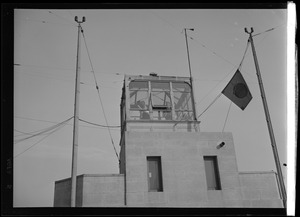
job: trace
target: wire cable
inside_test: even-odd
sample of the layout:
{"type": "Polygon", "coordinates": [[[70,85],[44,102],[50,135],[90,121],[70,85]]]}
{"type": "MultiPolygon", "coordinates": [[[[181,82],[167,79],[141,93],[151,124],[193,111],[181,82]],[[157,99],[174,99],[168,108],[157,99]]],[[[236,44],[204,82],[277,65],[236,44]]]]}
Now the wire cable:
{"type": "MultiPolygon", "coordinates": [[[[14,118],[22,119],[34,121],[45,122],[58,124],[62,122],[56,122],[47,120],[37,119],[24,117],[18,116],[14,116],[14,118]]],[[[70,117],[73,118],[73,117],[74,116],[70,117]]],[[[40,129],[39,131],[41,131],[40,129]]]]}
{"type": "Polygon", "coordinates": [[[57,124],[47,128],[43,130],[39,130],[41,131],[37,133],[21,139],[19,139],[15,141],[14,140],[14,144],[16,144],[23,141],[30,139],[37,136],[42,135],[61,126],[62,125],[63,125],[73,118],[72,116],[71,118],[69,118],[66,120],[57,124]]]}
{"type": "Polygon", "coordinates": [[[209,95],[224,81],[233,71],[235,68],[234,66],[229,72],[230,73],[228,73],[213,87],[201,100],[197,103],[199,104],[209,95]]]}
{"type": "Polygon", "coordinates": [[[19,136],[24,136],[24,134],[29,135],[34,135],[32,133],[28,133],[20,131],[16,129],[13,130],[20,133],[23,135],[17,135],[14,137],[19,136]]]}
{"type": "MultiPolygon", "coordinates": [[[[92,63],[90,55],[86,41],[83,29],[81,27],[81,31],[84,41],[84,42],[88,56],[88,57],[91,67],[94,79],[96,88],[97,89],[98,97],[100,101],[101,106],[105,120],[107,126],[109,126],[107,118],[105,112],[103,104],[100,93],[99,88],[95,74],[94,68],[92,63]]],[[[116,150],[115,146],[110,129],[110,127],[107,127],[110,137],[115,153],[118,159],[119,162],[120,160],[118,154],[116,150]]]]}
{"type": "Polygon", "coordinates": [[[55,129],[60,126],[66,122],[70,120],[70,119],[66,121],[53,126],[48,128],[49,129],[40,132],[36,134],[34,134],[30,136],[20,139],[14,141],[14,144],[16,144],[23,141],[30,139],[37,136],[43,135],[52,130],[55,129]]]}
{"type": "Polygon", "coordinates": [[[193,37],[188,36],[190,39],[198,43],[203,47],[209,51],[214,55],[218,57],[231,65],[235,65],[234,64],[222,56],[211,49],[209,48],[205,45],[199,41],[194,39],[193,37]]]}
{"type": "Polygon", "coordinates": [[[198,114],[197,120],[199,118],[211,107],[222,94],[221,92],[218,96],[217,94],[217,96],[208,106],[199,116],[198,114]]]}
{"type": "Polygon", "coordinates": [[[53,14],[53,15],[58,17],[59,18],[67,21],[74,26],[77,27],[73,22],[61,16],[57,15],[58,14],[51,12],[53,11],[47,11],[51,14],[53,14]]]}
{"type": "Polygon", "coordinates": [[[272,31],[278,28],[279,27],[286,25],[286,23],[282,23],[284,24],[279,25],[264,31],[253,35],[252,37],[254,37],[265,33],[268,32],[272,31]]]}
{"type": "MultiPolygon", "coordinates": [[[[235,65],[228,60],[208,47],[198,40],[196,40],[192,37],[191,37],[187,34],[188,37],[192,40],[198,43],[204,48],[206,49],[214,55],[220,58],[228,63],[232,65],[235,65]]],[[[149,12],[153,14],[156,16],[161,20],[166,23],[174,29],[181,34],[184,32],[182,31],[181,31],[176,27],[172,24],[157,14],[152,11],[149,12]]]]}
{"type": "Polygon", "coordinates": [[[241,72],[242,65],[247,52],[250,42],[251,41],[247,40],[247,43],[245,51],[241,61],[238,68],[241,72]]]}
{"type": "Polygon", "coordinates": [[[14,63],[14,66],[25,67],[31,67],[40,68],[44,68],[53,70],[66,71],[72,71],[75,70],[70,68],[56,67],[50,66],[46,66],[32,65],[28,64],[14,63]]]}
{"type": "Polygon", "coordinates": [[[184,32],[178,29],[180,28],[178,28],[169,22],[165,19],[161,17],[161,16],[154,12],[152,11],[148,11],[153,14],[158,18],[169,25],[170,26],[178,32],[181,33],[184,32]]]}
{"type": "Polygon", "coordinates": [[[69,83],[74,83],[74,81],[63,79],[50,77],[39,74],[35,74],[35,72],[28,72],[22,71],[24,72],[16,72],[19,73],[22,75],[24,75],[24,73],[30,76],[37,77],[41,78],[54,80],[59,81],[61,81],[69,83]]]}
{"type": "MultiPolygon", "coordinates": [[[[220,80],[221,81],[217,83],[206,95],[202,98],[198,104],[200,104],[209,94],[210,96],[210,93],[216,89],[227,77],[228,76],[232,73],[236,66],[234,66],[226,76],[220,80]]],[[[246,53],[248,49],[249,45],[249,41],[247,41],[247,43],[245,51],[241,61],[238,67],[238,69],[241,69],[242,65],[243,62],[246,55],[246,53]]]]}
{"type": "MultiPolygon", "coordinates": [[[[23,134],[16,135],[13,137],[22,137],[26,135],[35,135],[32,133],[28,133],[16,130],[15,128],[14,131],[15,131],[23,134]]],[[[47,135],[49,133],[43,133],[43,135],[47,135]]]]}
{"type": "Polygon", "coordinates": [[[34,22],[46,24],[58,25],[65,26],[75,26],[70,24],[56,23],[43,20],[39,20],[27,19],[17,19],[17,20],[28,22],[34,22]]]}
{"type": "Polygon", "coordinates": [[[113,128],[120,128],[120,126],[110,126],[98,124],[83,120],[79,118],[80,121],[93,125],[102,127],[113,128]]]}
{"type": "MultiPolygon", "coordinates": [[[[32,72],[34,71],[28,72],[24,71],[20,72],[16,71],[16,73],[18,73],[22,75],[26,74],[30,76],[36,77],[40,77],[42,78],[54,80],[61,81],[69,83],[74,83],[74,81],[72,80],[66,80],[69,78],[63,79],[62,79],[55,77],[56,78],[52,77],[49,77],[41,74],[39,70],[39,72],[32,72]],[[37,73],[39,74],[36,74],[37,73]]],[[[116,87],[112,86],[99,85],[101,86],[99,87],[108,88],[116,89],[116,87]]],[[[92,84],[85,82],[79,82],[84,85],[94,86],[94,84],[92,84]]],[[[120,81],[113,81],[115,82],[111,82],[113,83],[122,82],[120,81]]],[[[16,66],[20,66],[19,64],[16,66]]],[[[118,74],[117,72],[116,74],[118,74]]]]}
{"type": "MultiPolygon", "coordinates": [[[[219,87],[219,84],[225,80],[225,77],[226,79],[228,75],[232,73],[235,68],[235,66],[219,83],[211,90],[210,90],[208,94],[203,98],[202,99],[200,102],[204,100],[203,99],[205,99],[218,85],[219,87]]],[[[249,41],[248,39],[244,54],[243,55],[242,59],[238,67],[238,69],[241,69],[243,63],[249,46],[249,41]]],[[[220,93],[212,102],[198,117],[198,118],[205,113],[208,109],[209,108],[213,105],[211,104],[215,104],[213,103],[220,97],[222,93],[220,93]]]]}
{"type": "MultiPolygon", "coordinates": [[[[29,118],[21,117],[16,117],[15,115],[15,118],[19,118],[32,121],[47,122],[53,123],[57,123],[59,122],[55,122],[43,120],[29,118]]],[[[99,128],[99,126],[96,127],[83,125],[78,125],[81,127],[89,128],[102,129],[104,130],[106,128],[99,128]]],[[[30,133],[34,133],[42,131],[40,130],[33,132],[28,132],[30,133]]],[[[14,137],[25,136],[23,135],[15,135],[14,137]]],[[[120,131],[118,129],[113,128],[110,130],[115,130],[118,131],[116,130],[120,131]]],[[[68,124],[65,125],[68,125],[73,126],[73,124],[66,123],[68,124]]],[[[26,133],[24,132],[20,132],[24,134],[26,133]]],[[[15,131],[19,131],[17,130],[15,129],[15,131]]],[[[31,135],[33,134],[28,134],[31,135]]]]}
{"type": "MultiPolygon", "coordinates": [[[[43,135],[61,125],[56,125],[54,126],[53,126],[49,128],[46,129],[48,130],[45,130],[36,134],[28,133],[23,133],[25,134],[30,135],[32,136],[28,136],[28,137],[15,140],[14,144],[17,144],[18,143],[34,137],[41,135],[43,135]]],[[[14,136],[16,137],[23,136],[25,135],[17,135],[19,136],[14,136]]],[[[16,129],[15,131],[17,131],[16,129]]]]}
{"type": "Polygon", "coordinates": [[[225,121],[223,126],[222,133],[223,133],[226,125],[229,114],[232,103],[232,101],[230,101],[230,103],[227,113],[225,121]]]}
{"type": "Polygon", "coordinates": [[[26,149],[20,153],[13,157],[16,158],[22,154],[29,150],[44,140],[49,136],[51,135],[66,125],[66,123],[64,123],[64,124],[60,126],[47,135],[41,139],[37,141],[37,142],[30,146],[26,149]]]}
{"type": "MultiPolygon", "coordinates": [[[[72,71],[75,69],[69,68],[57,67],[47,66],[43,66],[33,65],[25,64],[15,63],[14,66],[23,67],[29,67],[42,68],[58,70],[63,71],[72,71]]],[[[119,76],[121,75],[125,75],[125,73],[119,72],[114,73],[104,72],[96,72],[99,73],[107,75],[112,75],[116,76],[115,75],[119,76]]],[[[87,70],[81,70],[82,72],[85,71],[89,71],[87,70]]]]}

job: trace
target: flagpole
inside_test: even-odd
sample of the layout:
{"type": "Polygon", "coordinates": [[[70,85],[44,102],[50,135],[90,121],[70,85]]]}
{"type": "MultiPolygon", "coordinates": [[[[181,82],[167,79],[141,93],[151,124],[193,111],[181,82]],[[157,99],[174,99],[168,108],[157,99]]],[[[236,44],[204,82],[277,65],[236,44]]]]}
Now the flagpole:
{"type": "Polygon", "coordinates": [[[247,28],[245,28],[245,32],[249,34],[249,38],[251,45],[257,74],[258,81],[260,89],[263,105],[267,123],[269,132],[270,139],[276,166],[279,180],[280,187],[284,208],[286,208],[286,193],[283,176],[282,173],[280,161],[278,153],[274,134],[273,130],[270,116],[268,107],[264,90],[263,84],[259,67],[255,49],[252,35],[253,31],[253,29],[251,26],[251,32],[248,32],[247,28]]]}
{"type": "Polygon", "coordinates": [[[189,69],[190,78],[192,94],[191,92],[192,95],[193,103],[192,102],[194,109],[194,120],[197,120],[196,108],[195,103],[194,96],[194,92],[193,81],[190,62],[189,50],[187,36],[186,30],[194,31],[194,29],[192,28],[186,29],[188,28],[184,28],[185,36],[186,45],[187,49],[187,54],[189,69]]]}
{"type": "Polygon", "coordinates": [[[71,207],[75,207],[76,205],[76,190],[77,182],[76,184],[77,178],[77,165],[78,145],[78,132],[79,112],[79,103],[80,83],[80,44],[81,40],[80,39],[81,23],[85,22],[85,17],[83,17],[82,22],[78,21],[78,17],[76,15],[75,20],[78,24],[78,32],[77,51],[76,72],[75,93],[74,114],[73,136],[73,141],[72,160],[71,181],[71,207]]]}

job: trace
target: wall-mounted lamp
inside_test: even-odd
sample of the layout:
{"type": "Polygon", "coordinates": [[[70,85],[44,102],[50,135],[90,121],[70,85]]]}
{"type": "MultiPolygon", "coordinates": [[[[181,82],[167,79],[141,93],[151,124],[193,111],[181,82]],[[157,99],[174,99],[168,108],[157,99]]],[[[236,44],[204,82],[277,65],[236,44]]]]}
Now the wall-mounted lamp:
{"type": "Polygon", "coordinates": [[[223,140],[219,145],[218,144],[216,148],[218,149],[222,148],[225,144],[225,142],[223,140]]]}

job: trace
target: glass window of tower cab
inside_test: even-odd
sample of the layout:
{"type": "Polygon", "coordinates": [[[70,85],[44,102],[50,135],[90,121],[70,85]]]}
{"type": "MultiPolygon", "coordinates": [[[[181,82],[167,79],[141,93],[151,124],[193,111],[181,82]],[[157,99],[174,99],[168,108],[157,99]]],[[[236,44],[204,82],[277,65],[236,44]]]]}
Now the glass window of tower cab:
{"type": "Polygon", "coordinates": [[[124,79],[124,84],[121,102],[121,122],[123,126],[124,121],[132,121],[147,122],[151,121],[160,122],[196,121],[194,98],[191,85],[190,78],[188,77],[158,76],[155,74],[151,74],[148,76],[132,76],[126,75],[124,79]]]}

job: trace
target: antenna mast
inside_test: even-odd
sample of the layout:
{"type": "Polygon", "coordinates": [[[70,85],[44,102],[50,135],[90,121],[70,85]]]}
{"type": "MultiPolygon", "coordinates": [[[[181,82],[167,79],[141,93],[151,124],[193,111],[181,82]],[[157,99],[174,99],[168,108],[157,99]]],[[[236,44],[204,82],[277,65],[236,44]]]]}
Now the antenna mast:
{"type": "Polygon", "coordinates": [[[192,28],[184,28],[185,36],[185,38],[187,50],[188,63],[189,67],[190,78],[192,93],[193,104],[194,114],[194,120],[197,120],[196,108],[195,104],[194,93],[193,81],[191,69],[190,58],[189,54],[189,50],[187,36],[186,30],[194,31],[194,29],[192,28]]]}
{"type": "Polygon", "coordinates": [[[84,22],[85,22],[85,17],[82,18],[82,21],[78,21],[78,17],[76,16],[75,15],[75,20],[78,24],[78,32],[77,51],[76,72],[75,93],[74,114],[73,136],[73,140],[72,161],[71,182],[71,207],[75,207],[76,205],[76,188],[77,182],[76,184],[77,178],[77,165],[78,145],[78,133],[79,113],[79,103],[80,83],[80,56],[81,40],[80,33],[82,29],[80,24],[84,22]]]}
{"type": "Polygon", "coordinates": [[[252,51],[256,68],[258,81],[260,89],[263,105],[266,118],[269,132],[270,139],[276,166],[278,175],[281,193],[283,202],[284,208],[286,207],[286,192],[282,173],[280,161],[278,154],[276,143],[273,130],[270,116],[267,103],[265,94],[263,84],[259,67],[255,49],[253,39],[252,32],[253,34],[253,29],[251,26],[251,32],[248,32],[247,28],[245,28],[245,32],[249,34],[249,40],[251,44],[252,48],[252,51]]]}

